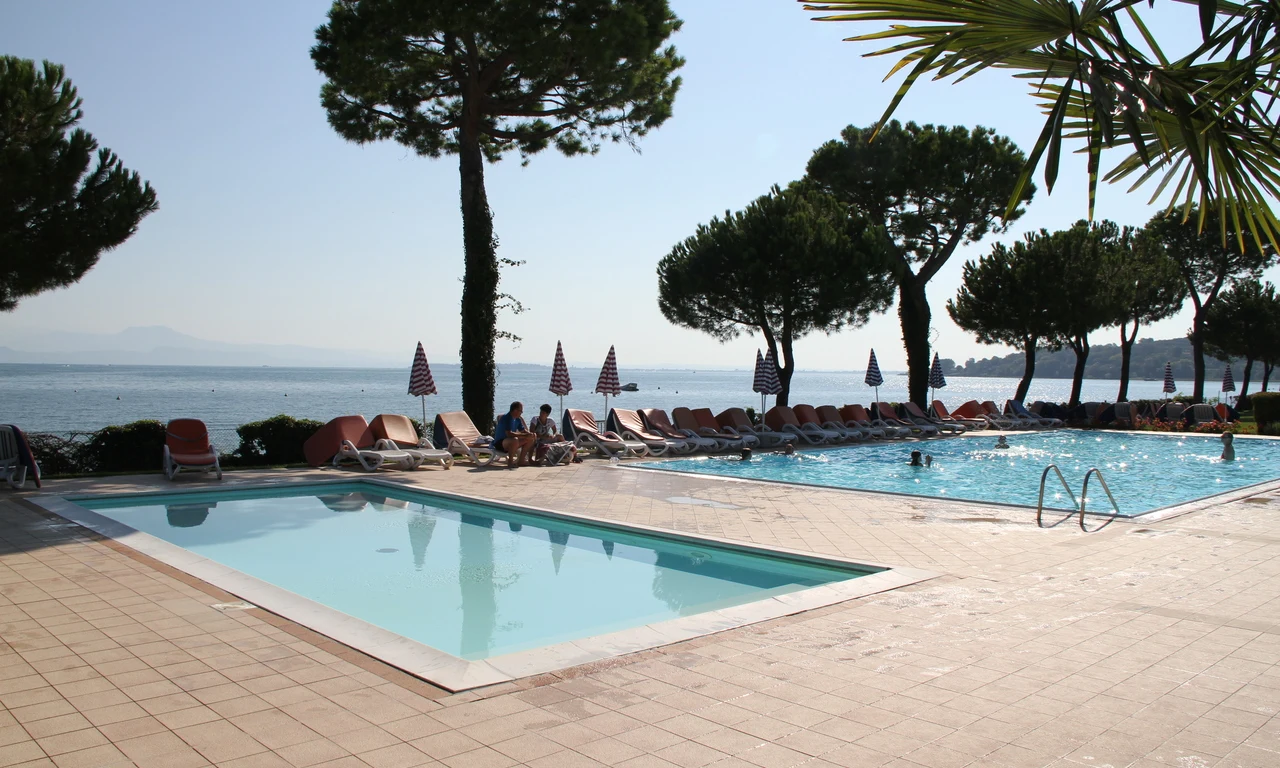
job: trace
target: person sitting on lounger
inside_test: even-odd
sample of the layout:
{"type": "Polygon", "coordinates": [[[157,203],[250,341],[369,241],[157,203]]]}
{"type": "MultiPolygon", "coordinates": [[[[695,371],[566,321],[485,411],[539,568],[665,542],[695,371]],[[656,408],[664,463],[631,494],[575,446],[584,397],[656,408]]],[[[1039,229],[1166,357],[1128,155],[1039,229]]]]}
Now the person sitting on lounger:
{"type": "Polygon", "coordinates": [[[494,436],[495,441],[508,455],[508,466],[513,467],[517,465],[526,466],[530,464],[536,445],[536,439],[533,433],[529,431],[522,416],[523,408],[521,401],[511,403],[510,410],[496,421],[494,436]]]}
{"type": "Polygon", "coordinates": [[[536,459],[550,466],[576,460],[577,448],[558,431],[555,420],[551,418],[552,408],[549,404],[543,404],[539,410],[539,414],[531,420],[529,426],[536,438],[536,459]]]}

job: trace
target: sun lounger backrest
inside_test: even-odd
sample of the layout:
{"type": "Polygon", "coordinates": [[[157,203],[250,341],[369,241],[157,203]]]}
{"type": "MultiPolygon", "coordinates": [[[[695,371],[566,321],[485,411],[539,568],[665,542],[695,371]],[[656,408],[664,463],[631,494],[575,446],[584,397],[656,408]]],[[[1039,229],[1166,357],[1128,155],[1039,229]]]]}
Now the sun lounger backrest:
{"type": "Polygon", "coordinates": [[[709,408],[698,408],[691,411],[700,429],[709,429],[720,435],[720,425],[709,408]]]}
{"type": "Polygon", "coordinates": [[[654,408],[652,409],[641,409],[641,413],[642,417],[652,430],[666,437],[673,438],[682,438],[686,436],[676,430],[670,421],[665,411],[654,408]]]}
{"type": "Polygon", "coordinates": [[[722,427],[730,427],[736,429],[753,428],[744,410],[740,408],[730,408],[726,409],[716,416],[717,423],[722,427]]]}
{"type": "Polygon", "coordinates": [[[779,406],[775,405],[766,412],[765,419],[765,424],[775,431],[782,431],[783,426],[792,426],[799,427],[800,423],[793,411],[789,406],[779,406]]]}
{"type": "Polygon", "coordinates": [[[8,425],[0,425],[0,466],[5,466],[9,464],[16,464],[18,456],[17,442],[12,427],[8,425]]]}
{"type": "Polygon", "coordinates": [[[846,420],[841,415],[839,411],[832,405],[824,405],[816,408],[817,415],[823,423],[832,422],[839,424],[844,424],[846,420]]]}
{"type": "Polygon", "coordinates": [[[880,419],[886,421],[898,419],[896,411],[891,404],[882,401],[876,403],[877,412],[880,419]]]}
{"type": "Polygon", "coordinates": [[[1194,423],[1205,423],[1212,422],[1217,420],[1217,414],[1209,404],[1196,404],[1191,407],[1191,418],[1194,423]]]}
{"type": "Polygon", "coordinates": [[[695,432],[699,431],[699,425],[696,418],[688,407],[677,407],[672,410],[671,415],[677,428],[684,430],[691,430],[695,432]]]}
{"type": "Polygon", "coordinates": [[[856,415],[854,406],[847,404],[840,408],[838,412],[842,423],[846,423],[850,421],[857,421],[859,420],[856,415]]]}
{"type": "Polygon", "coordinates": [[[983,415],[984,411],[976,400],[971,400],[956,408],[950,415],[954,418],[976,418],[983,415]]]}
{"type": "Polygon", "coordinates": [[[1133,417],[1132,406],[1130,402],[1122,401],[1114,404],[1114,416],[1116,420],[1127,421],[1131,421],[1133,417]]]}
{"type": "Polygon", "coordinates": [[[620,431],[630,432],[643,439],[652,440],[660,440],[665,439],[660,435],[649,431],[645,426],[639,414],[635,410],[614,408],[611,413],[620,431]]]}
{"type": "Polygon", "coordinates": [[[329,463],[341,448],[344,441],[350,441],[359,449],[371,448],[375,442],[372,432],[363,416],[353,415],[335,418],[323,426],[303,444],[304,455],[311,466],[320,466],[329,463]]]}
{"type": "Polygon", "coordinates": [[[816,426],[821,426],[821,422],[816,411],[812,405],[804,404],[798,404],[792,407],[792,411],[800,424],[812,424],[816,426]]]}
{"type": "Polygon", "coordinates": [[[572,426],[575,434],[580,433],[584,433],[590,435],[599,435],[600,433],[598,426],[593,414],[585,410],[573,409],[566,409],[565,413],[567,422],[572,426]]]}
{"type": "Polygon", "coordinates": [[[419,443],[419,437],[413,424],[407,416],[396,414],[380,414],[369,425],[376,440],[390,440],[400,447],[416,447],[419,443]]]}
{"type": "Polygon", "coordinates": [[[166,430],[166,444],[172,453],[181,454],[203,454],[211,451],[207,427],[200,419],[183,418],[171,420],[168,424],[166,430]]]}
{"type": "Polygon", "coordinates": [[[844,406],[852,415],[852,420],[862,423],[868,423],[872,421],[871,416],[864,406],[860,404],[852,404],[844,406]]]}
{"type": "Polygon", "coordinates": [[[903,403],[903,407],[908,415],[914,418],[928,420],[928,417],[914,402],[908,401],[903,403]]]}
{"type": "Polygon", "coordinates": [[[1181,403],[1171,402],[1164,405],[1165,419],[1172,421],[1182,420],[1185,408],[1181,403]]]}
{"type": "Polygon", "coordinates": [[[1223,422],[1228,422],[1232,421],[1230,408],[1224,403],[1219,403],[1214,409],[1218,416],[1218,419],[1223,422]]]}

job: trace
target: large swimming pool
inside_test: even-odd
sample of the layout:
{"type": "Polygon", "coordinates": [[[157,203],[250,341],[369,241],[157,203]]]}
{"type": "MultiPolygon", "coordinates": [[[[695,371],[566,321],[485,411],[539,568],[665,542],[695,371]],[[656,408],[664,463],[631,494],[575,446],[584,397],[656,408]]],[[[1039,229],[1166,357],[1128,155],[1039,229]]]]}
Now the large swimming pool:
{"type": "MultiPolygon", "coordinates": [[[[1100,468],[1124,515],[1131,516],[1280,478],[1280,440],[1236,439],[1236,461],[1221,462],[1222,444],[1219,436],[1181,435],[1177,436],[1076,430],[1055,431],[1007,435],[1009,449],[995,449],[996,434],[906,443],[878,443],[797,452],[790,456],[770,453],[760,454],[745,462],[735,457],[699,457],[647,463],[638,466],[693,473],[1009,504],[1036,506],[1041,474],[1048,464],[1057,464],[1078,496],[1086,472],[1093,467],[1100,468]],[[933,466],[927,469],[908,466],[909,454],[914,448],[933,456],[933,466]]],[[[1068,510],[1072,501],[1052,477],[1045,496],[1046,505],[1068,510]]],[[[1110,512],[1109,504],[1096,482],[1091,482],[1088,510],[1110,512]]]]}
{"type": "Polygon", "coordinates": [[[867,575],[878,568],[841,567],[829,561],[779,555],[614,526],[596,525],[494,505],[467,502],[399,488],[356,482],[315,486],[76,499],[78,505],[248,575],[460,659],[479,660],[760,601],[867,575]]]}

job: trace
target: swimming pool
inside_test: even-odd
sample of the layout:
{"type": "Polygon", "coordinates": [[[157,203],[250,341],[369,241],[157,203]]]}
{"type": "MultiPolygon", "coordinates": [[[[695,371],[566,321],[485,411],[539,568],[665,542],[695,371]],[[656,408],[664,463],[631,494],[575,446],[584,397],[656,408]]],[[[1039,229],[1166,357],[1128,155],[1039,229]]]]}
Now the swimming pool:
{"type": "MultiPolygon", "coordinates": [[[[1092,467],[1100,468],[1124,516],[1133,516],[1280,478],[1280,440],[1236,439],[1236,462],[1221,462],[1222,444],[1218,436],[1149,434],[1074,430],[1059,430],[1035,433],[1006,434],[1010,449],[995,450],[996,434],[909,443],[878,443],[799,452],[793,455],[761,454],[744,463],[734,457],[696,457],[635,465],[684,472],[974,501],[1036,506],[1041,473],[1049,463],[1058,465],[1075,494],[1079,494],[1085,473],[1092,467]],[[916,448],[934,457],[931,469],[908,467],[909,453],[916,448]]],[[[1071,500],[1051,476],[1045,498],[1046,506],[1071,509],[1071,500]]],[[[1110,506],[1096,483],[1090,485],[1089,510],[1109,513],[1110,506]]]]}
{"type": "MultiPolygon", "coordinates": [[[[255,595],[224,586],[245,599],[285,615],[302,611],[302,624],[318,605],[339,613],[336,624],[349,617],[385,631],[373,644],[387,645],[402,637],[445,654],[415,672],[454,690],[468,687],[467,680],[509,679],[526,670],[547,671],[547,658],[532,664],[526,651],[559,648],[552,656],[577,662],[594,647],[583,639],[611,637],[612,648],[633,649],[640,631],[648,648],[687,637],[691,619],[714,631],[804,609],[807,594],[833,602],[849,597],[848,585],[885,569],[842,561],[736,546],[721,542],[422,492],[382,482],[360,481],[285,487],[77,498],[74,506],[123,525],[127,544],[129,528],[173,545],[169,563],[216,584],[227,570],[306,600],[306,605],[278,610],[276,593],[266,588],[255,595]],[[438,675],[437,667],[459,660],[454,672],[438,675]],[[194,556],[205,562],[204,570],[183,567],[194,556]]],[[[76,510],[53,509],[75,520],[76,510]]],[[[875,592],[886,585],[868,584],[875,592]]]]}

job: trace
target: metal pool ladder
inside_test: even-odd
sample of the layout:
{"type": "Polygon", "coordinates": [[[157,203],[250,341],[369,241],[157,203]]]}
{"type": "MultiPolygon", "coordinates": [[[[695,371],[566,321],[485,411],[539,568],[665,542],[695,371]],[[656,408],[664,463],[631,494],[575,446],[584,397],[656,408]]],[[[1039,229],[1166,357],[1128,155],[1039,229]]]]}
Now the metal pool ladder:
{"type": "Polygon", "coordinates": [[[1050,471],[1054,472],[1060,484],[1070,497],[1074,506],[1078,508],[1078,523],[1083,532],[1095,532],[1105,527],[1115,520],[1121,513],[1100,469],[1096,467],[1089,469],[1084,478],[1081,495],[1078,500],[1056,464],[1050,464],[1044,469],[1040,483],[1036,519],[1038,527],[1045,527],[1042,520],[1044,497],[1047,481],[1050,471]],[[1113,509],[1112,514],[1099,526],[1091,530],[1086,527],[1085,519],[1089,481],[1095,475],[1102,486],[1113,509]]]}

